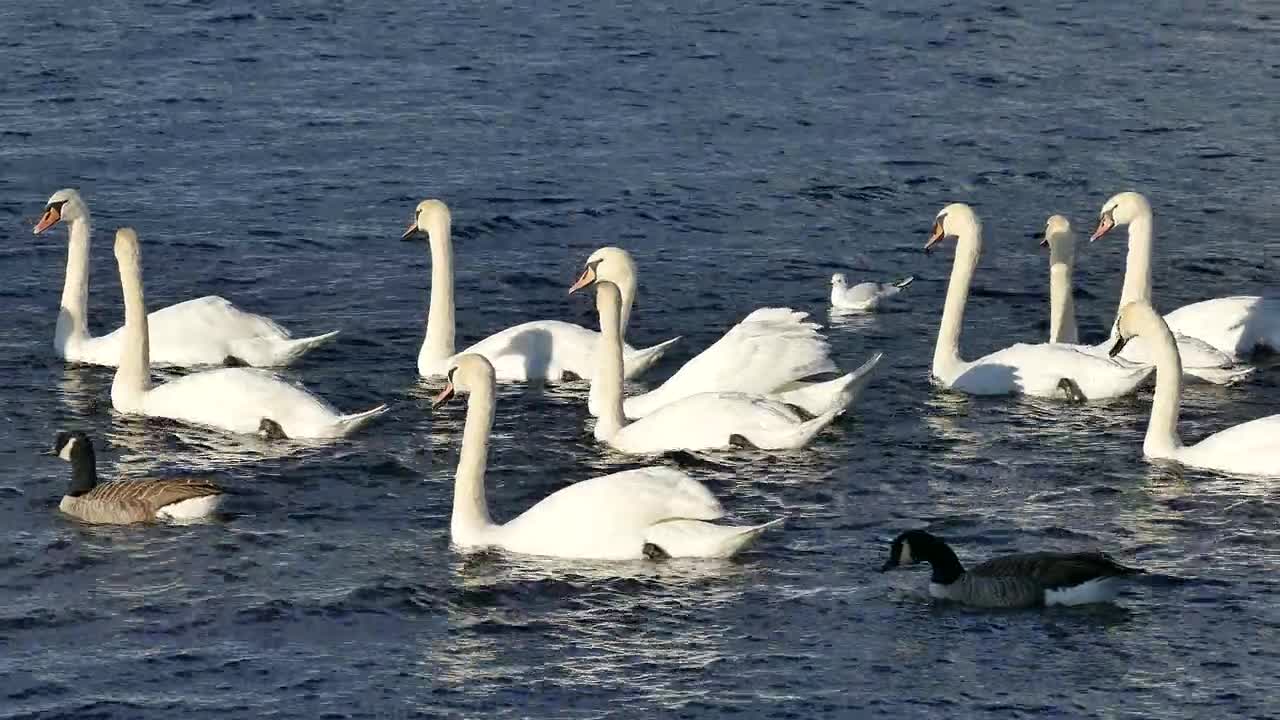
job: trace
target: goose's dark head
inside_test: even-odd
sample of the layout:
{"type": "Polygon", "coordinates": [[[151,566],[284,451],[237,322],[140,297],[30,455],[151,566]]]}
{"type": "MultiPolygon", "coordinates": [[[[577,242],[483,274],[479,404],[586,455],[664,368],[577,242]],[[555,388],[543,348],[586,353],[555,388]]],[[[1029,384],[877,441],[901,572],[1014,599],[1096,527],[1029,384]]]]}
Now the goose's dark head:
{"type": "Polygon", "coordinates": [[[939,538],[923,530],[912,530],[903,533],[896,537],[891,544],[889,560],[882,566],[881,573],[903,566],[907,566],[920,562],[930,562],[938,555],[941,548],[945,547],[945,543],[939,538]]]}
{"type": "Polygon", "coordinates": [[[79,458],[92,459],[93,455],[92,443],[86,433],[79,431],[62,431],[56,435],[53,447],[49,454],[56,455],[62,459],[74,463],[79,458]]]}

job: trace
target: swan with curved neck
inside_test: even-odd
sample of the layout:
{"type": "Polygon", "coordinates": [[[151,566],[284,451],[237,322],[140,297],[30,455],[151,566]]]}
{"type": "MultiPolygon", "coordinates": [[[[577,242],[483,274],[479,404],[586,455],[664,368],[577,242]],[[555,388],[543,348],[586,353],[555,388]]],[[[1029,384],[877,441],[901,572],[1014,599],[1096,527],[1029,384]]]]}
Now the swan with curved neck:
{"type": "Polygon", "coordinates": [[[446,386],[432,402],[436,408],[458,393],[470,393],[456,475],[450,529],[451,543],[464,553],[496,548],[522,554],[563,558],[618,560],[675,557],[725,558],[738,552],[781,519],[756,526],[726,526],[708,522],[724,516],[723,508],[705,486],[681,472],[667,467],[646,467],[585,480],[556,491],[504,525],[495,523],[489,513],[485,490],[488,444],[495,413],[495,370],[482,355],[464,354],[455,357],[446,386]]]}
{"type": "Polygon", "coordinates": [[[120,413],[168,418],[246,434],[258,432],[265,419],[289,438],[332,438],[348,435],[386,411],[386,405],[361,413],[342,415],[317,396],[264,370],[247,368],[225,368],[193,373],[154,387],[150,375],[150,338],[143,286],[139,243],[135,230],[123,228],[117,232],[114,250],[119,268],[125,308],[121,358],[111,388],[112,405],[120,413]]]}
{"type": "MultiPolygon", "coordinates": [[[[1069,344],[1075,349],[1100,357],[1111,357],[1106,353],[1114,343],[1114,338],[1097,346],[1079,345],[1075,316],[1072,282],[1074,258],[1074,234],[1067,219],[1055,214],[1048,221],[1042,246],[1049,245],[1051,253],[1050,297],[1051,301],[1050,326],[1050,342],[1069,344]]],[[[1232,384],[1250,376],[1256,368],[1236,362],[1234,358],[1204,342],[1187,336],[1176,336],[1179,352],[1183,359],[1183,373],[1190,378],[1215,384],[1232,384]]],[[[1117,360],[1135,365],[1152,365],[1145,341],[1138,340],[1126,345],[1117,360]]],[[[1149,259],[1138,257],[1135,261],[1137,266],[1149,268],[1149,259]]],[[[1145,292],[1138,281],[1136,293],[1145,292]]]]}
{"type": "MultiPolygon", "coordinates": [[[[319,336],[294,339],[289,332],[268,318],[244,312],[219,296],[204,296],[158,310],[150,315],[150,336],[152,361],[158,365],[191,366],[226,363],[229,359],[237,364],[266,367],[288,365],[310,350],[331,341],[339,332],[335,331],[319,336]]],[[[33,232],[39,235],[59,222],[67,223],[69,236],[67,266],[54,341],[55,351],[66,360],[117,367],[121,353],[122,333],[119,329],[104,336],[92,337],[88,330],[87,308],[90,268],[91,215],[80,194],[75,189],[63,189],[51,195],[33,232]]]]}
{"type": "Polygon", "coordinates": [[[1075,251],[1075,239],[1068,219],[1061,215],[1052,215],[1047,221],[1042,245],[1050,248],[1050,324],[1049,343],[1078,344],[1078,333],[1073,298],[1072,279],[1075,251]]]}
{"type": "MultiPolygon", "coordinates": [[[[561,321],[532,321],[506,329],[470,346],[463,352],[484,355],[494,366],[499,380],[520,382],[541,380],[560,381],[567,374],[589,379],[595,367],[594,354],[598,334],[581,326],[561,321]]],[[[445,202],[428,198],[417,205],[413,221],[401,237],[408,240],[421,233],[427,236],[431,255],[431,289],[425,337],[418,356],[418,372],[424,378],[443,376],[455,357],[455,315],[453,253],[451,213],[445,202]]],[[[627,378],[637,377],[656,363],[679,338],[674,338],[658,345],[639,350],[623,345],[627,378]]],[[[627,256],[630,273],[618,282],[624,293],[624,333],[636,291],[634,265],[627,256]]]]}
{"type": "Polygon", "coordinates": [[[707,392],[690,395],[663,406],[639,420],[630,423],[624,415],[621,339],[621,295],[618,287],[606,279],[592,282],[595,287],[601,330],[597,361],[599,365],[591,383],[600,403],[600,414],[594,430],[595,437],[620,451],[628,453],[656,453],[677,450],[721,449],[742,442],[761,449],[796,449],[806,445],[850,405],[860,393],[881,355],[875,357],[858,372],[847,375],[842,404],[836,404],[822,415],[807,421],[785,403],[763,396],[737,392],[707,392]]]}
{"type": "Polygon", "coordinates": [[[1145,299],[1123,306],[1117,321],[1117,339],[1110,352],[1117,353],[1134,337],[1146,337],[1157,367],[1157,378],[1150,419],[1143,446],[1143,454],[1150,458],[1173,460],[1191,466],[1239,474],[1280,476],[1280,414],[1251,421],[1219,432],[1192,446],[1184,445],[1177,430],[1180,407],[1183,370],[1174,337],[1167,323],[1145,299]]]}
{"type": "MultiPolygon", "coordinates": [[[[1165,315],[1166,322],[1175,335],[1196,338],[1224,353],[1234,360],[1246,357],[1258,350],[1280,351],[1280,297],[1246,296],[1231,296],[1202,301],[1184,306],[1165,315]]],[[[1120,308],[1137,301],[1152,302],[1152,284],[1153,214],[1148,200],[1141,193],[1126,191],[1109,198],[1102,208],[1098,226],[1090,241],[1095,241],[1119,226],[1128,226],[1128,251],[1124,284],[1120,301],[1120,308]]]]}
{"type": "Polygon", "coordinates": [[[1018,344],[972,361],[962,360],[959,343],[971,281],[981,254],[983,243],[982,225],[973,209],[961,202],[944,207],[936,217],[925,251],[929,252],[946,238],[956,238],[955,256],[933,358],[932,375],[944,387],[976,395],[1023,394],[1044,397],[1059,397],[1069,388],[1069,395],[1093,399],[1115,397],[1131,393],[1153,370],[1149,367],[1127,367],[1108,359],[1096,357],[1061,344],[1018,344]]]}
{"type": "MultiPolygon", "coordinates": [[[[693,395],[710,392],[734,392],[766,396],[770,399],[802,408],[811,415],[819,416],[848,404],[847,394],[850,384],[861,378],[859,372],[822,382],[806,382],[805,378],[836,370],[827,341],[818,331],[819,325],[805,321],[807,314],[787,308],[762,308],[753,312],[708,348],[681,367],[659,387],[649,392],[625,398],[624,413],[627,418],[640,419],[669,404],[693,395]]],[[[579,279],[569,290],[570,294],[599,281],[609,281],[623,290],[623,323],[625,329],[625,282],[631,267],[630,256],[621,248],[601,248],[590,255],[579,279]]],[[[593,383],[588,401],[589,413],[600,414],[600,385],[593,383]]]]}

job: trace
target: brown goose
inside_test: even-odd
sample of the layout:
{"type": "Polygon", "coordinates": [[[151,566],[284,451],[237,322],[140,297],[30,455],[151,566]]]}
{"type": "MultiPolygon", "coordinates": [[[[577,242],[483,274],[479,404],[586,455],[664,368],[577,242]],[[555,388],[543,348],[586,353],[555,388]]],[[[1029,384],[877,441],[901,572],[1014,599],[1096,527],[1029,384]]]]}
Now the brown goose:
{"type": "Polygon", "coordinates": [[[1099,552],[1068,553],[1040,552],[1017,554],[991,559],[966,571],[951,548],[940,538],[920,529],[901,533],[892,543],[890,559],[882,567],[881,572],[920,562],[930,563],[932,570],[929,591],[931,596],[984,608],[1018,608],[1112,602],[1126,578],[1146,571],[1117,564],[1109,555],[1099,552]]]}
{"type": "Polygon", "coordinates": [[[59,506],[61,511],[85,522],[99,524],[126,524],[158,520],[188,520],[208,516],[216,510],[223,496],[221,488],[206,480],[183,478],[113,482],[98,484],[95,455],[90,439],[84,432],[59,432],[52,452],[72,464],[72,484],[59,506]]]}

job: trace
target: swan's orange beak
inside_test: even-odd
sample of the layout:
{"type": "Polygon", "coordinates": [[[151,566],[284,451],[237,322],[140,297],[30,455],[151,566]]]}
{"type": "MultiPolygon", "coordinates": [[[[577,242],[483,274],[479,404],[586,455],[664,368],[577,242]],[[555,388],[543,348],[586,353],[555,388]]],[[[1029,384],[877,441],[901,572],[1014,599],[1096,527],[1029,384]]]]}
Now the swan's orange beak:
{"type": "Polygon", "coordinates": [[[58,208],[49,205],[45,210],[40,220],[35,226],[33,230],[33,234],[39,234],[55,224],[60,220],[60,212],[58,208]]]}
{"type": "Polygon", "coordinates": [[[924,248],[926,254],[930,252],[934,245],[941,241],[945,236],[941,221],[936,221],[933,225],[932,231],[924,248]]]}
{"type": "Polygon", "coordinates": [[[575,283],[569,289],[568,294],[571,294],[578,290],[588,286],[596,282],[596,271],[593,265],[588,265],[575,283]]]}
{"type": "Polygon", "coordinates": [[[403,233],[401,237],[402,240],[408,240],[418,232],[417,224],[415,219],[415,222],[410,223],[408,227],[403,233]]]}
{"type": "Polygon", "coordinates": [[[433,410],[453,398],[455,394],[455,389],[451,381],[433,398],[431,404],[433,410]]]}
{"type": "Polygon", "coordinates": [[[1112,215],[1109,212],[1102,215],[1096,229],[1090,238],[1090,243],[1106,235],[1115,225],[1112,215]]]}

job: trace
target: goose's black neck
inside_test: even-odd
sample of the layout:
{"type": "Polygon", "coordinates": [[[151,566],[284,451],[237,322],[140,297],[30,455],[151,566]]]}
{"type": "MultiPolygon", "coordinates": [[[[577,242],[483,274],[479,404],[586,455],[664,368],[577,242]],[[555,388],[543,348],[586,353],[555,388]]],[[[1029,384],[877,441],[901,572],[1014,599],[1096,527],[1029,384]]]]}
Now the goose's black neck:
{"type": "Polygon", "coordinates": [[[950,585],[959,579],[965,572],[964,568],[952,549],[943,540],[930,536],[930,542],[924,543],[922,547],[916,547],[917,543],[913,543],[913,551],[919,553],[918,558],[929,563],[932,571],[931,582],[942,585],[950,585]]]}
{"type": "Polygon", "coordinates": [[[68,495],[74,497],[84,495],[90,491],[97,485],[96,462],[93,446],[86,440],[75,443],[71,450],[72,480],[68,495]]]}

